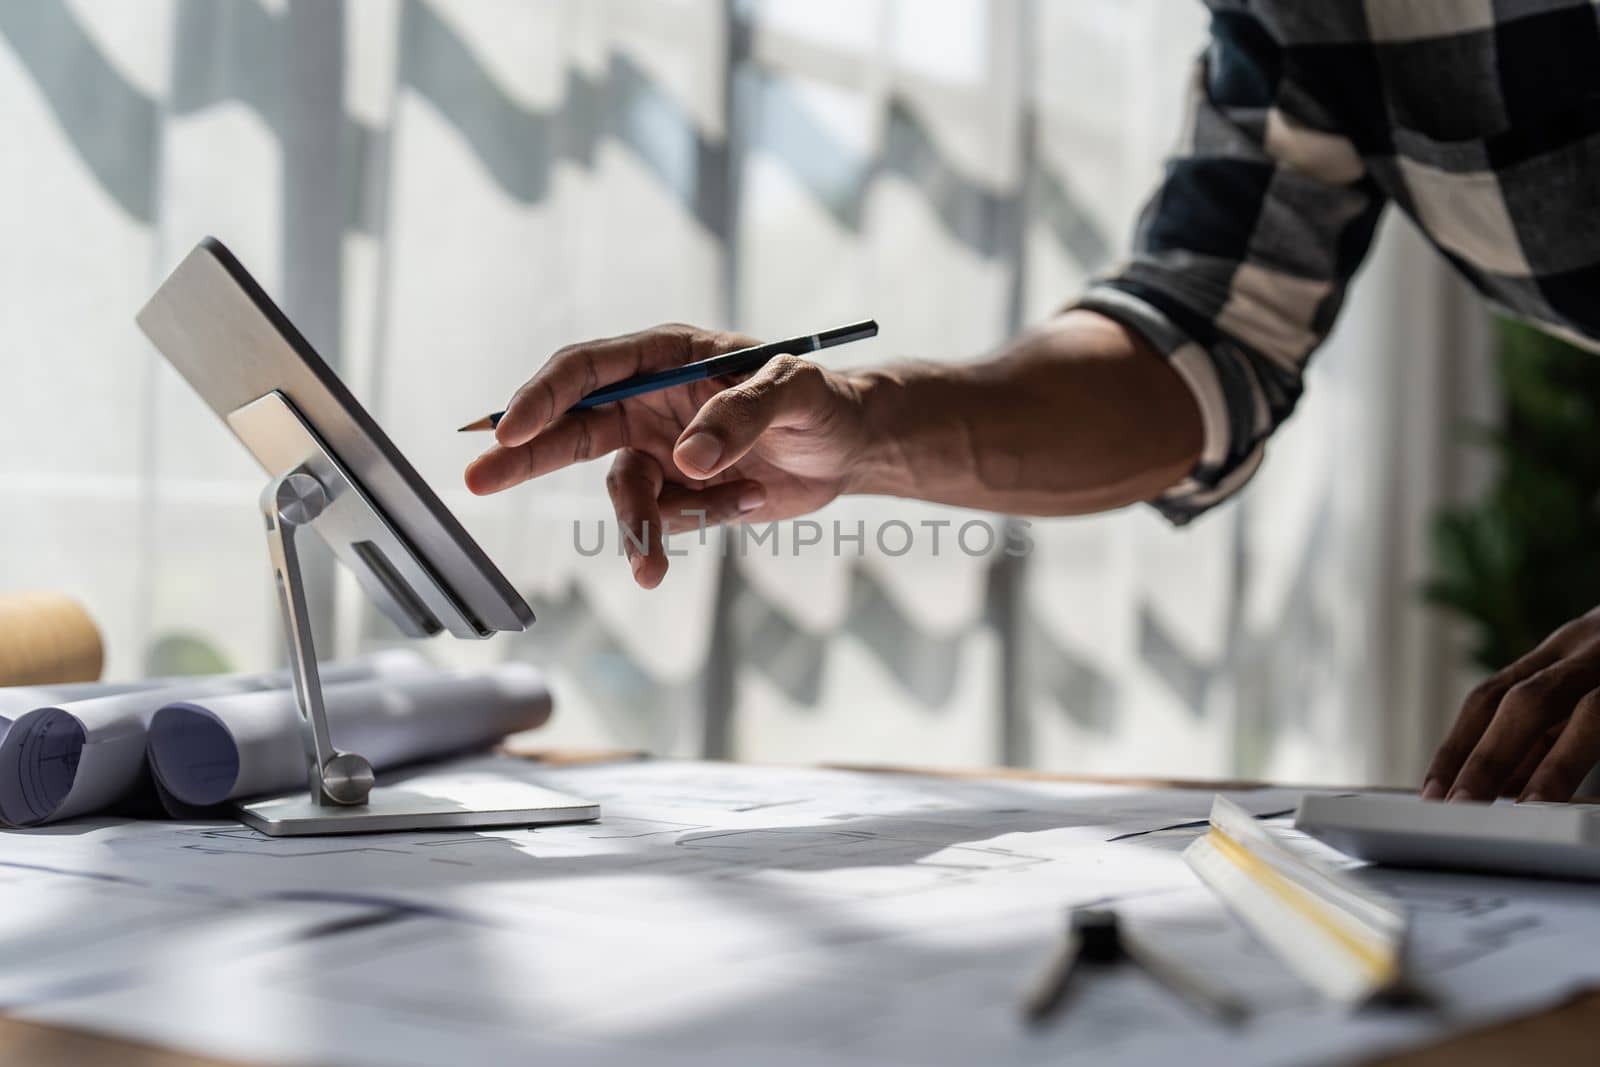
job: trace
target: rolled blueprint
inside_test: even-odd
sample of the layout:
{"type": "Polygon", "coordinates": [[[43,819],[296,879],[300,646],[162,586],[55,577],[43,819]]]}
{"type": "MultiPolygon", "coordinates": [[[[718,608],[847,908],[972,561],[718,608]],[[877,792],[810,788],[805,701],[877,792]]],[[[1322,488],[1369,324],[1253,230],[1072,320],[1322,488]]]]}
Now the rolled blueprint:
{"type": "MultiPolygon", "coordinates": [[[[491,745],[509,734],[543,725],[551,713],[551,696],[540,671],[526,664],[506,664],[485,671],[436,673],[405,679],[380,678],[326,686],[324,700],[332,741],[339,750],[360,753],[378,770],[491,745]]],[[[160,790],[177,804],[200,809],[238,798],[303,789],[307,786],[307,767],[301,720],[291,691],[227,694],[169,704],[155,714],[148,733],[149,759],[160,790]]]]}
{"type": "Polygon", "coordinates": [[[4,737],[10,724],[17,716],[43,706],[65,702],[82,700],[159,687],[170,682],[166,680],[123,683],[72,683],[56,685],[24,685],[0,687],[0,738],[4,737]]]}
{"type": "MultiPolygon", "coordinates": [[[[287,671],[253,675],[206,676],[173,680],[170,686],[109,693],[37,706],[16,718],[0,741],[0,824],[31,826],[99,811],[133,793],[145,773],[146,728],[158,709],[175,701],[258,691],[292,692],[287,671]]],[[[333,683],[376,677],[396,678],[422,676],[432,669],[416,651],[400,650],[320,666],[321,678],[333,683]]]]}

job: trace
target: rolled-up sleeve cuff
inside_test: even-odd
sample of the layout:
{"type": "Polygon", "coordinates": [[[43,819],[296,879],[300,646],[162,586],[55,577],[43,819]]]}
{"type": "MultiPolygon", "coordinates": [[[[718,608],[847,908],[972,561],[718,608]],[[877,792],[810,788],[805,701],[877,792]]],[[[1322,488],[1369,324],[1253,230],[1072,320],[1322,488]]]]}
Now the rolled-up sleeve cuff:
{"type": "Polygon", "coordinates": [[[1254,393],[1246,383],[1225,380],[1238,375],[1220,364],[1209,350],[1172,322],[1171,318],[1147,300],[1110,282],[1095,283],[1071,306],[1094,310],[1136,331],[1173,366],[1194,396],[1202,418],[1203,444],[1198,463],[1187,477],[1149,502],[1170,521],[1181,526],[1232,495],[1246,483],[1260,465],[1265,443],[1250,428],[1259,425],[1254,393]]]}

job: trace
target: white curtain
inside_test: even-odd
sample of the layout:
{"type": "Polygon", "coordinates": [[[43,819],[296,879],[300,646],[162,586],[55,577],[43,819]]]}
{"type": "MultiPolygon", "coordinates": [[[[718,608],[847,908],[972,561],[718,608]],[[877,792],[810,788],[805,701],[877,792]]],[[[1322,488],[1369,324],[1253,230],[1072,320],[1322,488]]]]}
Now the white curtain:
{"type": "MultiPolygon", "coordinates": [[[[1439,629],[1413,602],[1426,512],[1452,480],[1444,429],[1459,408],[1452,363],[1475,343],[1462,296],[1414,236],[1389,225],[1335,338],[1313,368],[1308,398],[1244,500],[1179,533],[1146,511],[1028,526],[1032,555],[971,554],[953,541],[965,521],[1016,534],[1003,518],[882,500],[844,500],[821,516],[823,544],[793,553],[793,535],[731,559],[721,539],[684,547],[661,591],[640,593],[613,552],[579,553],[608,511],[596,464],[484,501],[460,491],[460,469],[480,443],[452,428],[497,405],[559,344],[675,319],[783,336],[870,316],[884,325],[878,341],[829,354],[829,363],[972,359],[1067,301],[1091,272],[1116,260],[1179,124],[1182,87],[1206,34],[1203,9],[1171,0],[1059,3],[1018,0],[360,0],[79,0],[0,4],[0,353],[5,373],[0,439],[2,585],[61,588],[83,598],[108,631],[111,673],[270,663],[281,653],[254,508],[259,472],[132,327],[132,312],[202,234],[217,234],[257,275],[534,604],[541,621],[527,635],[430,646],[441,660],[531,659],[552,671],[560,701],[549,742],[764,759],[1027,764],[1066,769],[1376,781],[1414,775],[1442,713],[1439,629]],[[914,533],[907,552],[873,536],[890,519],[914,533]],[[863,523],[865,543],[831,541],[863,523]]],[[[320,609],[326,648],[341,653],[398,639],[326,561],[320,609]]]]}

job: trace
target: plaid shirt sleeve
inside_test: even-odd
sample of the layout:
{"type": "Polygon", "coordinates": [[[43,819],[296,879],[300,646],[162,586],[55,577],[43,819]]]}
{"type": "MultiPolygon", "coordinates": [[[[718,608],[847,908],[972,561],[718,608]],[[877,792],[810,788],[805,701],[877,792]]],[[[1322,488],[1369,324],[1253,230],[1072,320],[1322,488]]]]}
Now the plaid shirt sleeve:
{"type": "Polygon", "coordinates": [[[1202,457],[1190,476],[1152,502],[1174,523],[1183,524],[1240,489],[1261,462],[1265,440],[1291,412],[1300,394],[1305,361],[1330,330],[1350,278],[1365,254],[1385,201],[1353,144],[1316,100],[1284,75],[1283,51],[1253,15],[1218,10],[1213,19],[1211,44],[1197,63],[1183,140],[1139,222],[1132,260],[1091,285],[1076,305],[1094,309],[1138,331],[1171,362],[1195,394],[1205,427],[1202,457]]]}

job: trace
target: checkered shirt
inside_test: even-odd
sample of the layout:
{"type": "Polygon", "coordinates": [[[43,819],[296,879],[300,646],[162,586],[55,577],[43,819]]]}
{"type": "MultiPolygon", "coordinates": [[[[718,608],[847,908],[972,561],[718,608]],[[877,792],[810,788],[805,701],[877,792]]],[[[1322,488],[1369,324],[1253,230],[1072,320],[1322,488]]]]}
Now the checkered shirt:
{"type": "Polygon", "coordinates": [[[1210,0],[1213,36],[1196,69],[1183,141],[1140,220],[1132,260],[1094,283],[1079,301],[1136,329],[1169,359],[1197,397],[1204,425],[1203,455],[1192,475],[1154,502],[1173,522],[1185,522],[1238,490],[1261,462],[1265,440],[1291,412],[1300,394],[1305,361],[1330,330],[1351,277],[1365,255],[1384,204],[1392,200],[1493,304],[1590,348],[1600,342],[1600,0],[1210,0]]]}

